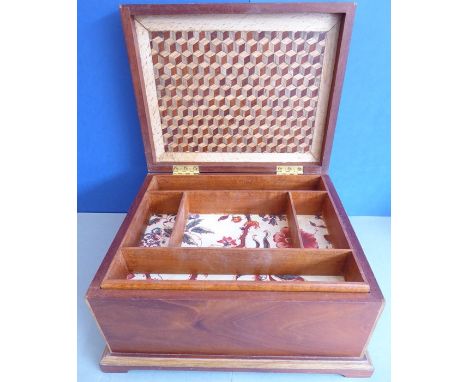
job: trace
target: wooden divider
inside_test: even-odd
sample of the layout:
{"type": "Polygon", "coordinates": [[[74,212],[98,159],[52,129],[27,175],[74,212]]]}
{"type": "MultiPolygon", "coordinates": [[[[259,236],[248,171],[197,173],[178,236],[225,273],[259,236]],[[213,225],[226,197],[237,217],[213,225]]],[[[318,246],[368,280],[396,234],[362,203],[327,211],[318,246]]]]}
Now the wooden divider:
{"type": "Polygon", "coordinates": [[[324,201],[323,208],[323,217],[326,225],[329,232],[332,243],[335,248],[350,248],[349,242],[347,240],[337,214],[329,198],[324,201]]]}
{"type": "Polygon", "coordinates": [[[121,280],[107,279],[102,282],[101,288],[106,289],[167,290],[189,290],[212,291],[228,290],[231,291],[268,291],[272,292],[276,291],[281,292],[333,292],[356,293],[369,292],[369,284],[361,282],[321,282],[323,281],[307,282],[284,281],[278,282],[248,281],[237,281],[233,282],[229,281],[181,281],[127,280],[121,280]]]}
{"type": "Polygon", "coordinates": [[[234,275],[253,274],[294,275],[311,275],[344,276],[345,281],[283,281],[279,282],[257,281],[246,281],[162,280],[125,280],[120,277],[116,278],[109,277],[101,284],[101,288],[122,289],[161,289],[184,290],[206,290],[303,291],[358,292],[369,292],[369,285],[362,280],[356,270],[357,266],[352,264],[355,260],[351,250],[311,250],[295,248],[286,249],[206,248],[136,248],[122,248],[122,255],[130,272],[135,273],[190,274],[230,274],[234,275]]]}
{"type": "Polygon", "coordinates": [[[307,192],[295,191],[290,191],[289,193],[296,212],[299,215],[322,215],[323,209],[323,205],[328,196],[326,191],[307,192]]]}
{"type": "Polygon", "coordinates": [[[277,274],[300,275],[343,275],[346,260],[351,254],[351,250],[305,250],[298,248],[273,249],[229,248],[152,248],[137,247],[133,248],[123,248],[122,252],[130,272],[143,273],[176,273],[221,274],[277,274]]]}
{"type": "Polygon", "coordinates": [[[240,176],[232,175],[213,174],[211,175],[202,174],[197,176],[181,175],[176,176],[170,175],[154,175],[150,187],[150,191],[176,190],[180,191],[199,190],[279,190],[287,191],[292,190],[313,190],[324,189],[321,183],[321,177],[318,175],[303,175],[299,176],[277,175],[269,175],[249,174],[240,176]]]}
{"type": "Polygon", "coordinates": [[[169,240],[168,247],[180,247],[182,243],[186,222],[188,218],[189,212],[189,207],[187,194],[184,192],[180,202],[179,208],[176,216],[176,220],[174,224],[172,233],[169,240]]]}
{"type": "Polygon", "coordinates": [[[149,217],[150,211],[150,199],[149,195],[145,195],[137,209],[134,218],[129,227],[124,237],[122,242],[122,246],[133,246],[137,244],[143,233],[147,223],[149,217]]]}
{"type": "Polygon", "coordinates": [[[292,242],[293,247],[298,248],[305,248],[300,234],[300,228],[298,223],[297,216],[293,200],[290,192],[288,192],[288,203],[287,214],[289,226],[289,230],[292,242]]]}

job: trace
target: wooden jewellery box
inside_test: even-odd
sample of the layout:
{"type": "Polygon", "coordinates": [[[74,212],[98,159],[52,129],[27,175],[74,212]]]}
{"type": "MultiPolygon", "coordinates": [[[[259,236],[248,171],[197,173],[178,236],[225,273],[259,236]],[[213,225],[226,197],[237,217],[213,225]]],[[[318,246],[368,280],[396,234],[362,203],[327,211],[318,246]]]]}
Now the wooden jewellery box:
{"type": "Polygon", "coordinates": [[[374,370],[365,350],[383,307],[383,296],[328,174],[328,169],[351,32],[355,5],[350,3],[288,4],[127,5],[120,7],[149,173],[88,290],[87,301],[107,344],[100,365],[104,372],[123,372],[133,369],[178,369],[339,373],[346,376],[370,376],[374,370]]]}

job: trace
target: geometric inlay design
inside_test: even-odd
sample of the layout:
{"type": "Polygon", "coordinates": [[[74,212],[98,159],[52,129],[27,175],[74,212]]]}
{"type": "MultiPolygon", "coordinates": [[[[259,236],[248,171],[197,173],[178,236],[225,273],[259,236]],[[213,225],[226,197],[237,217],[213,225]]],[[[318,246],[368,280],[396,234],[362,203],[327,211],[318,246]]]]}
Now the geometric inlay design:
{"type": "Polygon", "coordinates": [[[327,32],[294,31],[151,31],[149,35],[163,141],[165,152],[285,153],[309,153],[311,150],[327,32]]]}

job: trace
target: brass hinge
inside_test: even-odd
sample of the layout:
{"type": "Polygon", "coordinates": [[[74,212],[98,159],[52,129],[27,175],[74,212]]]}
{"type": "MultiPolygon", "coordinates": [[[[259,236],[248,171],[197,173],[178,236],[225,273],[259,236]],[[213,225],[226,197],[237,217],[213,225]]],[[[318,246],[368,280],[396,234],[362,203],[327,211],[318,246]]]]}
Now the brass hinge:
{"type": "Polygon", "coordinates": [[[276,173],[278,175],[299,175],[303,174],[303,166],[277,166],[276,173]]]}
{"type": "Polygon", "coordinates": [[[173,168],[173,175],[198,175],[199,173],[199,166],[197,165],[174,165],[173,168]]]}

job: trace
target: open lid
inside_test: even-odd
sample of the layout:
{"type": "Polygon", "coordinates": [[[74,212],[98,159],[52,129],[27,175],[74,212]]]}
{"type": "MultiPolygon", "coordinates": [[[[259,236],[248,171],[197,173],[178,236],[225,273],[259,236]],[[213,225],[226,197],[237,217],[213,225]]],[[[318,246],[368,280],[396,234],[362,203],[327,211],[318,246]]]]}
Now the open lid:
{"type": "Polygon", "coordinates": [[[355,5],[350,3],[249,4],[146,5],[121,5],[121,12],[143,137],[148,168],[152,172],[171,172],[173,165],[198,165],[201,172],[275,172],[277,165],[303,166],[304,173],[327,173],[348,50],[355,5]]]}

